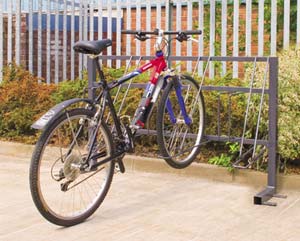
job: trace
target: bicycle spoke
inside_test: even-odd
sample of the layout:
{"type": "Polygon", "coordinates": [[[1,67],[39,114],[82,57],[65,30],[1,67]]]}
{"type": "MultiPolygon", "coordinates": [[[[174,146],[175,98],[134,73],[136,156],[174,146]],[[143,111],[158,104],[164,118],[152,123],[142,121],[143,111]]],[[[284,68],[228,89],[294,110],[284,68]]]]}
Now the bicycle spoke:
{"type": "Polygon", "coordinates": [[[59,140],[60,153],[62,162],[63,164],[63,158],[62,145],[61,141],[62,139],[61,132],[58,132],[59,140]]]}
{"type": "Polygon", "coordinates": [[[79,191],[80,195],[79,194],[80,198],[81,201],[83,201],[79,203],[82,203],[85,208],[86,204],[85,201],[83,197],[82,190],[83,186],[78,186],[79,191]]]}
{"type": "Polygon", "coordinates": [[[71,215],[74,215],[75,205],[74,197],[75,199],[74,194],[75,190],[72,190],[71,198],[72,202],[72,205],[69,206],[72,206],[71,213],[71,215]]]}
{"type": "Polygon", "coordinates": [[[61,196],[60,200],[60,204],[59,207],[60,205],[59,212],[60,213],[62,213],[63,207],[63,202],[64,196],[63,195],[59,195],[61,196]]]}
{"type": "Polygon", "coordinates": [[[177,145],[180,141],[182,135],[181,132],[182,134],[182,129],[185,127],[181,126],[180,129],[180,130],[181,131],[177,132],[176,137],[176,139],[174,147],[175,147],[176,151],[174,154],[175,157],[177,150],[179,151],[182,149],[178,148],[178,145],[177,145]]]}
{"type": "MultiPolygon", "coordinates": [[[[81,128],[79,128],[79,131],[78,129],[76,136],[75,134],[72,123],[71,124],[70,118],[68,112],[66,114],[70,125],[72,134],[73,136],[73,140],[76,145],[78,149],[78,151],[81,157],[82,157],[82,155],[80,151],[79,146],[77,139],[78,136],[81,130],[81,128]]],[[[73,142],[72,143],[70,149],[72,148],[73,142]]]]}
{"type": "Polygon", "coordinates": [[[90,192],[87,187],[87,182],[83,182],[83,183],[82,187],[83,185],[85,192],[87,195],[86,195],[88,199],[88,203],[90,203],[92,200],[93,199],[90,193],[90,192]]]}
{"type": "Polygon", "coordinates": [[[176,125],[174,125],[173,130],[171,133],[170,140],[169,139],[168,149],[172,149],[174,141],[174,139],[176,135],[178,128],[178,126],[176,125]]]}
{"type": "Polygon", "coordinates": [[[178,135],[180,135],[180,129],[182,128],[177,125],[174,126],[176,126],[176,130],[172,132],[171,141],[171,142],[168,147],[170,155],[171,154],[172,154],[175,149],[176,151],[176,146],[178,139],[178,135]]]}
{"type": "Polygon", "coordinates": [[[89,187],[95,196],[97,196],[97,194],[93,187],[92,185],[91,187],[90,180],[87,180],[87,183],[89,187]]]}
{"type": "Polygon", "coordinates": [[[183,148],[183,146],[185,142],[187,133],[188,131],[188,127],[184,134],[182,140],[181,139],[180,150],[184,149],[183,148]]]}
{"type": "MultiPolygon", "coordinates": [[[[169,152],[171,156],[171,157],[175,155],[176,151],[175,153],[176,149],[177,138],[174,138],[174,140],[172,146],[170,146],[169,151],[169,152]]],[[[178,134],[174,135],[177,136],[177,135],[178,134]]]]}

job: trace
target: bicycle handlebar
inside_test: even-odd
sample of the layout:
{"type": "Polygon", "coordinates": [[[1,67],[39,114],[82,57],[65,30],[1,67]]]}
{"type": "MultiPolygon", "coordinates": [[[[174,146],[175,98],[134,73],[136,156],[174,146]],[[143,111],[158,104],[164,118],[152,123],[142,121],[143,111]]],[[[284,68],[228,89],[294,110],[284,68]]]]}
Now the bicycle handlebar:
{"type": "MultiPolygon", "coordinates": [[[[124,34],[142,35],[148,35],[146,34],[153,35],[157,35],[159,34],[159,30],[157,29],[153,31],[131,30],[122,30],[121,33],[124,34]]],[[[184,31],[164,31],[163,34],[166,35],[178,35],[182,34],[189,35],[198,35],[202,34],[202,31],[200,30],[186,30],[184,31]]]]}

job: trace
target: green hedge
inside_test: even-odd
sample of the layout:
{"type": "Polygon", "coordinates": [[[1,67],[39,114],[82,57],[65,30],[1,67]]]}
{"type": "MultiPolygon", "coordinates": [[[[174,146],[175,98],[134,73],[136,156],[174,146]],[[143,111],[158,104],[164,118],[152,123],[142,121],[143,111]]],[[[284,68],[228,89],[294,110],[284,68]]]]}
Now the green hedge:
{"type": "MultiPolygon", "coordinates": [[[[278,133],[279,153],[281,158],[285,160],[291,160],[300,159],[300,63],[300,50],[296,48],[290,48],[292,49],[283,51],[278,54],[279,61],[278,78],[278,133]]],[[[268,109],[267,106],[267,97],[264,103],[263,118],[262,119],[260,132],[262,136],[267,136],[268,125],[267,114],[268,109]]],[[[255,81],[255,86],[261,87],[263,81],[265,69],[265,65],[258,65],[255,81]]],[[[256,114],[252,116],[252,120],[257,119],[259,96],[255,97],[252,106],[256,114]]],[[[253,68],[249,68],[246,72],[246,76],[250,76],[253,68]]]]}

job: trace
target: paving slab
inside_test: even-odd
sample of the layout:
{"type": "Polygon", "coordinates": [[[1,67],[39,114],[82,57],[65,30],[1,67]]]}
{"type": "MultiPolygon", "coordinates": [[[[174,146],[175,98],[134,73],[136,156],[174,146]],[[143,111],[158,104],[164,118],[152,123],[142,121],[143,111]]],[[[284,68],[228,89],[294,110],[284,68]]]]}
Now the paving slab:
{"type": "Polygon", "coordinates": [[[193,176],[182,175],[167,173],[148,173],[131,169],[124,174],[115,175],[110,191],[103,204],[92,217],[85,222],[74,227],[64,228],[53,225],[42,218],[36,209],[31,199],[28,180],[29,158],[24,156],[14,156],[0,155],[0,185],[1,189],[0,208],[0,240],[7,241],[65,241],[91,241],[96,240],[111,241],[174,241],[265,241],[300,241],[300,190],[287,190],[288,199],[276,199],[278,206],[274,207],[253,205],[253,194],[259,192],[261,187],[222,182],[193,176]]]}

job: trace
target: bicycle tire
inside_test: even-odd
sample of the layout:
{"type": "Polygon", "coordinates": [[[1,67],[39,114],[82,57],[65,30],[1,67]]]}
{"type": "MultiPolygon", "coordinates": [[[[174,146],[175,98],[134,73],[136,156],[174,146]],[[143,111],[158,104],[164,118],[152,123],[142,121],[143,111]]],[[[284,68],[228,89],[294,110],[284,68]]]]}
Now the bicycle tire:
{"type": "MultiPolygon", "coordinates": [[[[41,135],[37,143],[32,156],[30,168],[30,188],[32,197],[35,205],[42,216],[52,223],[61,226],[71,226],[82,222],[94,213],[103,201],[110,187],[114,172],[114,161],[109,162],[103,166],[99,167],[98,172],[94,171],[94,175],[66,192],[59,190],[59,181],[52,179],[57,176],[55,170],[59,168],[59,172],[63,169],[58,167],[62,164],[65,177],[63,180],[67,179],[66,174],[68,169],[68,175],[73,178],[75,168],[71,165],[76,164],[72,159],[76,160],[78,154],[79,158],[85,156],[81,153],[86,147],[79,146],[84,144],[84,137],[87,135],[84,128],[77,132],[75,145],[70,154],[62,154],[68,152],[66,147],[69,143],[65,140],[69,138],[67,131],[63,140],[66,144],[59,140],[60,130],[66,131],[68,122],[73,132],[75,128],[73,123],[77,123],[77,118],[83,123],[87,123],[86,126],[91,126],[89,121],[94,116],[94,112],[86,109],[74,109],[63,113],[56,118],[51,124],[47,126],[41,135]],[[61,206],[65,204],[67,211],[73,204],[73,209],[70,215],[62,213],[65,209],[60,210],[57,206],[59,202],[61,206]],[[55,160],[56,153],[59,157],[52,165],[49,160],[55,160]],[[104,175],[102,183],[99,175],[104,175]],[[95,197],[85,197],[92,195],[95,191],[95,197]],[[81,206],[83,202],[83,210],[79,210],[81,206]],[[51,180],[54,182],[48,181],[45,185],[44,181],[51,180]],[[73,195],[73,200],[70,199],[71,195],[73,195]],[[51,173],[47,173],[49,169],[51,173]],[[57,146],[61,143],[60,147],[57,146]],[[79,155],[77,152],[78,147],[79,155]],[[96,187],[94,188],[96,182],[96,187]]],[[[103,149],[105,154],[110,156],[114,149],[112,137],[106,124],[103,121],[97,133],[97,147],[103,149]]],[[[84,179],[87,174],[80,174],[74,182],[79,183],[78,177],[82,177],[84,179]]]]}
{"type": "Polygon", "coordinates": [[[192,120],[192,124],[189,126],[184,123],[177,121],[176,124],[172,124],[169,115],[167,114],[166,103],[169,98],[174,113],[178,120],[180,116],[180,108],[176,94],[173,81],[170,81],[165,88],[163,92],[162,97],[158,106],[157,125],[157,140],[162,157],[171,167],[179,169],[189,166],[200,152],[200,143],[203,135],[205,123],[205,107],[202,92],[199,92],[199,86],[194,79],[185,75],[179,76],[181,85],[185,86],[182,90],[182,95],[185,101],[185,105],[188,114],[192,114],[192,105],[193,97],[197,101],[197,105],[195,105],[193,116],[190,116],[192,120]],[[198,96],[198,101],[197,98],[197,92],[198,96]],[[168,143],[168,138],[170,139],[168,143]],[[189,141],[189,143],[185,142],[189,141]]]}

